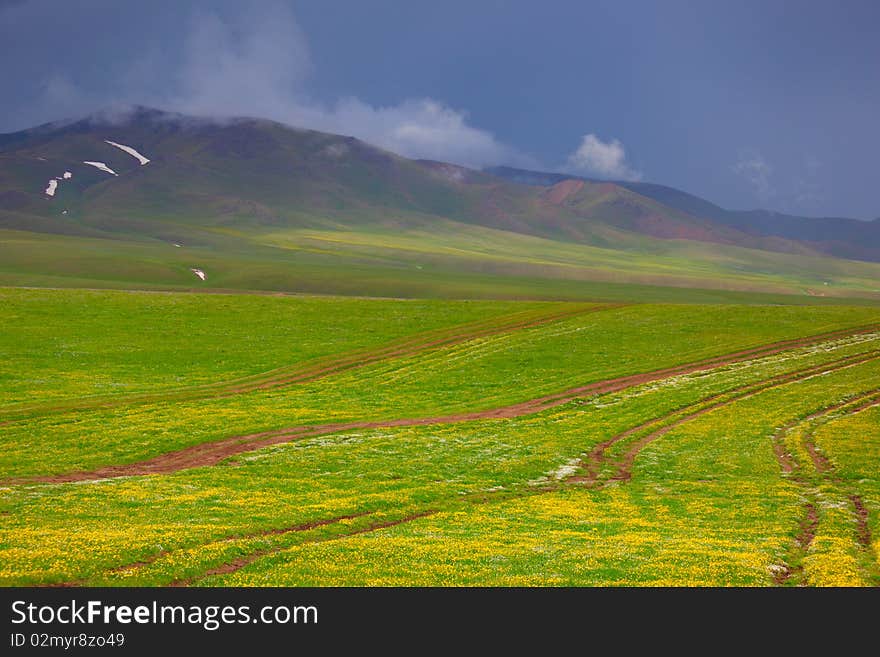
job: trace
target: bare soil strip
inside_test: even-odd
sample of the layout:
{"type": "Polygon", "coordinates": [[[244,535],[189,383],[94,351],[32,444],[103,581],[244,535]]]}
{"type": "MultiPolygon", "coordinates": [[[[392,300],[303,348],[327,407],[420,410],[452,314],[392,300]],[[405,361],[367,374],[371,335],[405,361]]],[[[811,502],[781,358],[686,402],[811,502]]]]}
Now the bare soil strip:
{"type": "Polygon", "coordinates": [[[5,420],[1,425],[17,419],[87,410],[103,409],[129,405],[226,397],[312,381],[345,371],[362,367],[384,360],[411,356],[425,351],[446,347],[484,337],[531,328],[581,315],[621,308],[628,304],[626,303],[581,306],[537,314],[533,311],[417,334],[374,349],[357,351],[281,368],[256,375],[228,381],[155,392],[96,397],[39,404],[12,405],[0,410],[5,420]]]}
{"type": "MultiPolygon", "coordinates": [[[[815,430],[819,427],[814,427],[809,430],[805,431],[802,437],[802,444],[810,456],[813,465],[816,472],[821,475],[829,475],[837,484],[842,482],[833,472],[834,468],[833,464],[828,457],[819,451],[814,439],[815,430]]],[[[836,410],[858,403],[855,407],[846,409],[845,415],[850,416],[880,405],[879,391],[876,390],[826,409],[807,418],[803,421],[818,419],[831,414],[836,410]]]]}
{"type": "MultiPolygon", "coordinates": [[[[211,576],[229,574],[237,571],[249,565],[262,557],[280,552],[290,547],[282,545],[255,551],[234,560],[208,570],[198,576],[174,581],[167,586],[178,587],[191,586],[193,583],[211,576]]],[[[315,542],[320,542],[345,538],[364,533],[372,532],[406,523],[435,514],[439,511],[432,509],[416,513],[394,520],[374,523],[362,528],[337,536],[320,539],[315,542]]],[[[329,524],[338,520],[319,523],[320,524],[329,524]]]]}
{"type": "MultiPolygon", "coordinates": [[[[772,437],[774,453],[782,471],[803,488],[810,500],[804,507],[805,511],[799,530],[785,563],[778,567],[774,574],[774,580],[777,585],[795,584],[803,586],[808,584],[800,563],[807,554],[818,529],[817,493],[811,483],[798,473],[800,464],[785,448],[783,436],[797,426],[833,415],[837,411],[844,410],[844,415],[849,416],[880,405],[880,389],[875,389],[851,399],[828,406],[805,417],[791,422],[778,429],[772,437]]],[[[859,494],[851,493],[848,498],[853,506],[856,517],[856,539],[871,565],[869,570],[878,571],[878,564],[872,556],[870,528],[868,522],[868,512],[859,494]]],[[[842,486],[842,480],[834,474],[834,464],[818,450],[814,440],[814,433],[818,427],[814,426],[803,433],[802,443],[809,456],[816,474],[842,486]]]]}
{"type": "Polygon", "coordinates": [[[799,530],[794,539],[794,543],[785,563],[778,567],[774,572],[774,582],[780,586],[791,583],[792,580],[800,585],[804,584],[803,567],[801,563],[814,539],[818,530],[819,520],[818,510],[814,501],[809,501],[804,506],[804,514],[799,525],[799,530]]]}
{"type": "MultiPolygon", "coordinates": [[[[759,386],[761,390],[752,390],[747,394],[725,400],[724,405],[786,382],[778,380],[784,376],[799,375],[795,380],[812,376],[818,371],[831,371],[858,364],[852,361],[858,358],[862,362],[878,357],[877,352],[869,352],[789,373],[702,400],[699,404],[759,386]]],[[[255,551],[210,569],[199,575],[174,581],[170,586],[189,586],[207,577],[235,572],[263,557],[286,550],[289,546],[282,545],[255,551]]],[[[371,512],[363,512],[298,524],[291,527],[262,530],[251,534],[233,535],[204,543],[208,545],[229,541],[300,532],[350,519],[368,516],[371,512]]],[[[804,513],[789,561],[799,562],[807,552],[817,532],[819,520],[818,510],[814,502],[808,502],[804,508],[804,513]]],[[[802,419],[793,422],[780,429],[779,434],[803,422],[818,418],[857,402],[863,402],[850,412],[858,412],[880,404],[876,396],[880,391],[873,391],[855,399],[830,406],[802,419]]],[[[473,493],[460,500],[475,504],[482,504],[530,495],[538,495],[559,490],[559,485],[548,486],[519,491],[506,491],[502,494],[492,493],[473,493]]],[[[316,542],[337,540],[402,524],[438,513],[438,509],[429,509],[395,520],[376,523],[338,535],[319,538],[316,542]]],[[[851,495],[851,500],[857,512],[859,541],[864,548],[871,548],[871,536],[868,524],[868,512],[859,495],[851,495]]],[[[803,566],[790,567],[787,563],[777,567],[774,573],[774,581],[780,585],[803,576],[803,566]]],[[[171,550],[164,550],[145,559],[109,569],[110,573],[132,570],[148,565],[168,554],[171,550]]],[[[784,472],[793,472],[797,466],[790,454],[776,452],[784,472]]],[[[622,433],[618,437],[626,436],[680,413],[681,409],[622,433]]],[[[718,404],[689,415],[672,424],[663,427],[663,433],[686,421],[723,404],[718,404]]],[[[88,585],[87,578],[51,586],[70,587],[88,585]]],[[[586,481],[583,476],[572,476],[561,483],[573,483],[586,481]]],[[[180,549],[191,549],[195,546],[186,546],[180,549]]]]}
{"type": "MultiPolygon", "coordinates": [[[[117,573],[142,568],[175,551],[195,549],[226,542],[299,532],[336,523],[348,519],[354,519],[370,515],[375,512],[361,512],[332,518],[307,522],[287,528],[263,530],[249,534],[237,534],[195,545],[186,545],[174,550],[163,550],[141,560],[108,569],[105,573],[117,573]]],[[[559,486],[531,488],[515,491],[506,491],[500,496],[496,491],[475,493],[447,499],[445,502],[461,501],[476,505],[542,494],[559,490],[559,486]]],[[[176,580],[169,586],[187,586],[210,575],[233,572],[261,557],[288,549],[291,546],[277,546],[272,548],[255,551],[194,577],[176,580]]],[[[440,509],[427,509],[412,513],[400,519],[373,523],[367,526],[333,536],[316,538],[305,543],[337,540],[402,524],[438,513],[440,509]]],[[[68,587],[87,586],[94,578],[81,579],[48,585],[52,587],[68,587]]]]}
{"type": "MultiPolygon", "coordinates": [[[[149,459],[129,464],[105,466],[94,470],[33,477],[13,478],[0,482],[3,486],[31,483],[63,483],[97,480],[120,477],[171,473],[186,469],[215,465],[228,457],[270,446],[325,434],[362,429],[403,427],[457,423],[478,420],[512,418],[536,413],[565,404],[581,397],[610,393],[678,375],[708,370],[753,358],[771,355],[797,347],[806,346],[827,340],[830,333],[771,344],[722,356],[645,373],[623,376],[596,382],[557,393],[494,409],[426,418],[408,418],[367,422],[353,422],[300,426],[225,438],[158,455],[149,459]]],[[[870,329],[857,329],[846,335],[868,332],[870,329]]]]}
{"type": "MultiPolygon", "coordinates": [[[[237,534],[210,541],[204,545],[210,545],[238,540],[256,539],[261,537],[274,536],[305,531],[319,527],[337,523],[345,520],[358,518],[369,514],[369,512],[364,512],[344,515],[326,519],[314,520],[288,527],[262,530],[249,534],[237,534]]],[[[122,572],[137,569],[153,563],[173,551],[165,549],[139,561],[112,568],[107,572],[122,572]]],[[[180,549],[190,549],[184,547],[180,549]]]]}
{"type": "MultiPolygon", "coordinates": [[[[828,457],[819,451],[814,439],[815,432],[818,427],[813,427],[803,433],[802,443],[809,454],[815,470],[818,474],[844,488],[850,488],[847,497],[852,505],[855,516],[856,526],[855,537],[863,554],[865,570],[870,577],[876,577],[880,572],[880,565],[872,548],[872,537],[869,522],[869,510],[865,507],[862,497],[848,486],[835,471],[834,465],[828,457]]],[[[845,415],[850,416],[880,405],[880,391],[875,391],[850,401],[849,404],[858,403],[854,407],[846,409],[845,415]]]]}
{"type": "Polygon", "coordinates": [[[851,494],[850,499],[856,512],[857,520],[857,537],[863,549],[870,550],[872,543],[872,538],[869,523],[869,513],[860,495],[856,494],[851,494]]]}
{"type": "Polygon", "coordinates": [[[645,447],[675,428],[707,413],[775,387],[802,380],[819,374],[857,365],[880,357],[880,350],[847,357],[775,376],[765,380],[748,384],[708,397],[688,406],[675,410],[618,434],[594,446],[582,462],[580,472],[568,478],[568,482],[595,485],[603,465],[610,462],[606,452],[609,448],[653,427],[658,427],[636,440],[631,447],[616,463],[616,470],[607,481],[628,481],[632,475],[632,467],[637,456],[645,447]]]}
{"type": "MultiPolygon", "coordinates": [[[[211,569],[195,577],[175,581],[168,586],[190,586],[194,583],[210,576],[232,573],[249,565],[261,557],[287,550],[291,546],[277,546],[272,548],[254,552],[222,565],[211,569]]],[[[400,525],[437,514],[441,511],[434,508],[416,512],[395,520],[379,522],[341,534],[332,536],[319,538],[308,543],[326,542],[345,539],[354,536],[400,525]]],[[[502,499],[508,499],[530,495],[540,494],[558,490],[554,487],[535,491],[524,491],[517,495],[507,495],[502,499]]],[[[466,501],[476,504],[480,504],[495,501],[492,496],[484,497],[478,497],[469,496],[466,501]]]]}
{"type": "MultiPolygon", "coordinates": [[[[290,527],[261,530],[250,534],[237,534],[209,541],[197,547],[201,547],[239,540],[255,539],[261,537],[281,535],[305,531],[319,527],[337,523],[345,520],[359,518],[370,514],[372,512],[361,512],[324,519],[320,519],[298,524],[290,527]]],[[[164,549],[138,561],[125,564],[107,569],[106,573],[120,573],[145,567],[174,551],[190,549],[195,546],[182,546],[176,550],[164,549]]],[[[90,577],[81,579],[47,585],[49,587],[57,587],[62,588],[84,586],[88,584],[90,577]]]]}
{"type": "MultiPolygon", "coordinates": [[[[344,520],[370,516],[374,512],[361,512],[332,518],[312,521],[285,528],[263,530],[249,534],[237,534],[195,545],[185,545],[173,550],[163,550],[141,560],[108,569],[105,573],[117,573],[142,568],[175,551],[195,549],[226,542],[299,532],[336,523],[344,520]]],[[[289,546],[278,546],[273,548],[256,551],[191,578],[175,580],[170,586],[187,586],[210,575],[233,572],[263,556],[288,549],[289,546]]],[[[550,487],[532,488],[516,491],[505,491],[503,495],[498,495],[496,491],[476,493],[462,497],[458,496],[444,501],[462,501],[476,505],[542,494],[559,490],[559,485],[550,487]]],[[[400,519],[373,523],[367,526],[329,537],[322,537],[309,542],[322,542],[337,540],[402,524],[438,513],[440,509],[428,509],[412,513],[400,519]]],[[[87,586],[94,577],[47,585],[53,587],[68,587],[87,586]]]]}

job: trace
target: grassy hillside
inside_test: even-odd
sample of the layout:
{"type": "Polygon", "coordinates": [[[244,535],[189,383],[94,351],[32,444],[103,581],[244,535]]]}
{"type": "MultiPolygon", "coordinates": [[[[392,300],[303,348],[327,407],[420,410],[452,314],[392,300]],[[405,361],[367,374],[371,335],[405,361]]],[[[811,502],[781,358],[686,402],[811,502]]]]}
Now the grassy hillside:
{"type": "MultiPolygon", "coordinates": [[[[605,186],[630,191],[638,197],[655,201],[668,212],[672,210],[694,218],[699,218],[712,224],[715,235],[710,241],[724,240],[725,228],[733,230],[727,236],[741,241],[743,232],[751,237],[751,244],[761,244],[763,248],[786,251],[791,248],[793,241],[810,250],[837,257],[876,261],[880,260],[880,219],[869,221],[836,217],[803,217],[762,210],[735,211],[727,210],[696,196],[668,186],[645,182],[616,181],[605,186]]],[[[502,166],[487,168],[487,172],[513,182],[540,187],[552,186],[572,178],[565,174],[531,171],[502,166]]],[[[573,178],[595,186],[598,181],[586,178],[573,178]]]]}
{"type": "Polygon", "coordinates": [[[409,160],[346,137],[296,129],[261,120],[206,121],[143,109],[121,118],[95,117],[77,122],[44,126],[0,138],[0,284],[165,289],[230,289],[414,297],[462,297],[588,299],[745,300],[739,292],[759,292],[804,298],[880,298],[880,265],[825,257],[809,244],[753,234],[682,210],[616,184],[564,180],[549,188],[524,185],[445,163],[409,160]],[[127,144],[151,160],[146,165],[107,141],[127,144]],[[103,162],[118,176],[84,164],[84,160],[103,162]],[[49,180],[58,184],[53,197],[44,193],[49,180]],[[191,269],[205,271],[207,281],[197,280],[191,269]]]}
{"type": "Polygon", "coordinates": [[[457,229],[454,224],[438,222],[432,230],[359,229],[355,230],[280,229],[245,232],[238,228],[213,231],[175,230],[176,247],[170,242],[76,237],[17,231],[0,231],[0,285],[183,290],[255,290],[306,293],[431,298],[471,298],[768,303],[821,304],[839,302],[875,303],[879,296],[880,265],[816,257],[795,256],[682,241],[647,246],[643,254],[575,245],[477,227],[457,229]],[[204,271],[208,279],[201,281],[193,274],[194,267],[204,271]]]}

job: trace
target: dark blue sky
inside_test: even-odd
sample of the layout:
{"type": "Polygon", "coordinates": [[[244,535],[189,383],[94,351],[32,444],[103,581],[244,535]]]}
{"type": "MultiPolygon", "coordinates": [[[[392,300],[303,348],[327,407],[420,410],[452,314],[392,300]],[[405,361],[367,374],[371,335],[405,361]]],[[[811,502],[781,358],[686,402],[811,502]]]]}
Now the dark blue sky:
{"type": "Polygon", "coordinates": [[[475,166],[508,163],[615,178],[640,179],[674,185],[730,208],[762,207],[810,215],[880,216],[880,127],[880,2],[864,1],[583,1],[266,0],[262,2],[155,0],[148,3],[120,0],[0,0],[0,78],[3,82],[0,131],[9,131],[119,103],[134,102],[211,115],[249,114],[361,137],[406,155],[451,160],[475,166]]]}

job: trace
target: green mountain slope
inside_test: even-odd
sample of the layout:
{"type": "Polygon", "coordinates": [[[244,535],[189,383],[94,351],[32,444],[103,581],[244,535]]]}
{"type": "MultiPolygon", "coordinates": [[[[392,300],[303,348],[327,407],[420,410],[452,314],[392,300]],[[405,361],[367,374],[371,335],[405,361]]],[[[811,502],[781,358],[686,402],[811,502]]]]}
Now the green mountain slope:
{"type": "Polygon", "coordinates": [[[573,298],[625,298],[629,295],[665,295],[655,286],[797,295],[812,300],[828,297],[878,297],[880,265],[827,258],[804,242],[746,232],[709,218],[694,215],[617,184],[564,179],[551,186],[527,185],[447,163],[409,160],[349,137],[297,129],[258,119],[204,120],[140,108],[120,115],[101,115],[0,136],[0,284],[71,285],[165,288],[193,286],[219,288],[413,296],[519,296],[573,298]]]}
{"type": "MultiPolygon", "coordinates": [[[[754,242],[772,250],[786,250],[791,241],[796,241],[813,251],[838,257],[859,259],[869,261],[880,261],[880,218],[870,221],[847,218],[821,218],[797,216],[762,210],[736,211],[727,210],[696,196],[668,186],[643,182],[617,181],[609,184],[631,191],[644,198],[652,199],[668,209],[708,220],[717,226],[721,225],[734,229],[740,240],[742,233],[768,239],[754,242]]],[[[485,170],[504,179],[528,185],[550,186],[572,178],[566,174],[538,172],[506,167],[495,167],[485,170]]],[[[586,178],[576,178],[589,183],[599,182],[586,178]]]]}

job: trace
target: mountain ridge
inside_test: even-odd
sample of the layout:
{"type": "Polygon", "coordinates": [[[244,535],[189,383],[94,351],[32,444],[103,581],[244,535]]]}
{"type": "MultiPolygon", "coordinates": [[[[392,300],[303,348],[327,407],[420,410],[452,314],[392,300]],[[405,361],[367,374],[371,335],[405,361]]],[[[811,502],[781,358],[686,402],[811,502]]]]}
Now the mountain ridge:
{"type": "Polygon", "coordinates": [[[671,187],[655,183],[620,181],[602,181],[598,179],[562,173],[525,170],[512,167],[499,166],[483,169],[494,175],[525,184],[540,186],[557,183],[567,179],[583,180],[589,182],[610,182],[656,200],[668,206],[698,217],[702,216],[754,235],[792,239],[805,242],[820,251],[834,256],[872,261],[880,261],[880,218],[869,220],[841,217],[813,217],[793,215],[763,209],[745,210],[728,210],[693,194],[671,187]]]}
{"type": "MultiPolygon", "coordinates": [[[[186,280],[195,268],[207,272],[207,282],[269,289],[310,286],[302,280],[291,283],[283,268],[258,276],[263,261],[289,262],[290,258],[377,271],[388,266],[385,283],[406,287],[396,272],[442,268],[442,277],[463,271],[493,277],[528,276],[535,280],[634,281],[640,284],[743,289],[769,289],[821,296],[854,286],[868,296],[876,292],[871,265],[846,264],[822,252],[828,245],[767,234],[705,216],[695,210],[699,198],[688,204],[658,197],[663,188],[509,169],[506,176],[439,161],[408,159],[352,137],[287,126],[273,121],[243,117],[217,119],[171,114],[148,107],[127,112],[108,112],[0,136],[0,229],[22,235],[64,236],[64,245],[84,249],[76,271],[107,276],[96,249],[130,249],[82,240],[105,239],[157,250],[137,270],[155,272],[155,262],[170,259],[150,280],[186,280]],[[185,261],[183,248],[235,255],[223,276],[200,261],[185,261]],[[513,175],[544,176],[542,186],[509,179],[513,175]],[[232,270],[233,259],[247,256],[249,270],[232,270]]],[[[65,268],[54,262],[26,265],[38,275],[65,268]]],[[[57,238],[33,237],[34,243],[57,238]]],[[[19,281],[18,269],[8,274],[19,281]]]]}

